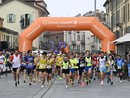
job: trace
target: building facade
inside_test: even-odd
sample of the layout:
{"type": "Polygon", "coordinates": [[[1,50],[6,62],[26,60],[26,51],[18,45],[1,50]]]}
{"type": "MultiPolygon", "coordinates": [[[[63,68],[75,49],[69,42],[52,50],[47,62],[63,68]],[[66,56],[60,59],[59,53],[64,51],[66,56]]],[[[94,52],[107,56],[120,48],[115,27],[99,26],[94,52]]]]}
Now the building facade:
{"type": "MultiPolygon", "coordinates": [[[[116,38],[116,39],[121,37],[127,33],[130,33],[130,0],[106,0],[104,4],[104,6],[106,9],[106,23],[108,23],[108,27],[109,25],[111,31],[115,34],[116,38]]],[[[120,43],[122,44],[117,44],[117,53],[121,54],[124,58],[125,56],[130,49],[130,44],[128,43],[120,43]]]]}
{"type": "Polygon", "coordinates": [[[0,18],[0,48],[1,50],[6,49],[17,49],[18,43],[17,44],[18,40],[18,32],[12,30],[7,28],[3,27],[3,23],[4,19],[0,18]]]}
{"type": "MultiPolygon", "coordinates": [[[[4,18],[4,24],[3,22],[4,27],[8,27],[8,28],[13,30],[19,33],[19,34],[24,30],[39,17],[43,17],[44,15],[44,17],[48,16],[49,12],[47,10],[47,4],[42,0],[2,0],[2,3],[0,5],[0,13],[3,13],[1,14],[0,15],[0,17],[4,18]]],[[[42,41],[42,33],[41,36],[40,36],[34,40],[33,45],[33,46],[38,48],[40,45],[40,41],[42,41]]]]}
{"type": "Polygon", "coordinates": [[[45,49],[51,49],[52,51],[57,50],[61,49],[60,48],[59,45],[60,43],[64,43],[64,32],[62,31],[46,31],[43,35],[43,41],[41,49],[43,47],[45,49]]]}
{"type": "MultiPolygon", "coordinates": [[[[74,51],[83,52],[87,50],[93,51],[96,52],[101,50],[101,43],[100,39],[99,39],[91,32],[87,30],[85,31],[65,31],[64,34],[64,41],[69,45],[70,49],[70,50],[74,51]]],[[[103,14],[106,14],[102,11],[97,10],[96,12],[96,16],[98,20],[99,19],[102,23],[105,23],[105,15],[103,14]]],[[[94,11],[89,11],[82,15],[80,14],[79,14],[74,17],[94,17],[95,13],[94,11]]]]}

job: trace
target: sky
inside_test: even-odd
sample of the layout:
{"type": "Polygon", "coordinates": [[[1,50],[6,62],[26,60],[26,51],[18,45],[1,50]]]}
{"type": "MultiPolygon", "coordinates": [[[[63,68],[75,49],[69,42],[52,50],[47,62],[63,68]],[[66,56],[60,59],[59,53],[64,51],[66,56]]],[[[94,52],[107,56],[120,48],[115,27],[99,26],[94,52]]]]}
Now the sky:
{"type": "MultiPolygon", "coordinates": [[[[52,16],[57,17],[59,16],[60,17],[75,16],[79,13],[83,14],[82,15],[87,12],[90,11],[94,11],[94,0],[43,0],[46,2],[48,11],[49,11],[51,17],[52,16]]],[[[105,7],[104,9],[103,5],[106,0],[96,0],[97,9],[104,10],[105,12],[105,7]]]]}

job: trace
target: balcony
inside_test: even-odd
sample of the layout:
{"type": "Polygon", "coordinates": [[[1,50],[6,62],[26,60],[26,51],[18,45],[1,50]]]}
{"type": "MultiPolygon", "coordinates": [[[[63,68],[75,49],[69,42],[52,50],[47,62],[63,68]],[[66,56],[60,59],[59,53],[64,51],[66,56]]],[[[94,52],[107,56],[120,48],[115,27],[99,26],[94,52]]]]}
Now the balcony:
{"type": "Polygon", "coordinates": [[[116,21],[116,26],[121,27],[122,27],[123,23],[124,23],[123,18],[117,18],[116,21]]]}
{"type": "Polygon", "coordinates": [[[72,41],[72,45],[75,46],[76,45],[76,41],[72,41]]]}
{"type": "Polygon", "coordinates": [[[85,40],[82,40],[79,42],[83,45],[85,45],[85,40]]]}

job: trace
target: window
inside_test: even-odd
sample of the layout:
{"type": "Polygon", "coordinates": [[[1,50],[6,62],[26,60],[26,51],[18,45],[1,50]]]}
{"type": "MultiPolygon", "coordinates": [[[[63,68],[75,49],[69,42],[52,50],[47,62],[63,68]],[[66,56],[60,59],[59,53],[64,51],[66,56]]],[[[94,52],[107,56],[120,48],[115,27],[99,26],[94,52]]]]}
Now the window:
{"type": "Polygon", "coordinates": [[[31,24],[32,23],[32,19],[31,16],[33,15],[29,14],[25,14],[20,16],[20,20],[21,28],[25,28],[31,24]]]}
{"type": "Polygon", "coordinates": [[[76,41],[76,34],[74,32],[74,41],[76,41]]]}
{"type": "Polygon", "coordinates": [[[7,17],[7,22],[10,23],[15,23],[15,15],[13,14],[8,14],[7,17]]]}
{"type": "Polygon", "coordinates": [[[80,35],[78,34],[77,36],[77,40],[80,41],[80,35]]]}

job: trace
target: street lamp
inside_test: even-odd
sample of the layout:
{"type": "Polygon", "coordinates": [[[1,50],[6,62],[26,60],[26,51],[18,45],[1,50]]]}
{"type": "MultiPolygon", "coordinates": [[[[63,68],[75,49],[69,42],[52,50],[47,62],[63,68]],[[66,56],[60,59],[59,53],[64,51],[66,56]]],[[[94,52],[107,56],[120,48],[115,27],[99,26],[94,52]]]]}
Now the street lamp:
{"type": "Polygon", "coordinates": [[[94,4],[95,16],[96,18],[96,0],[94,0],[94,4]]]}

